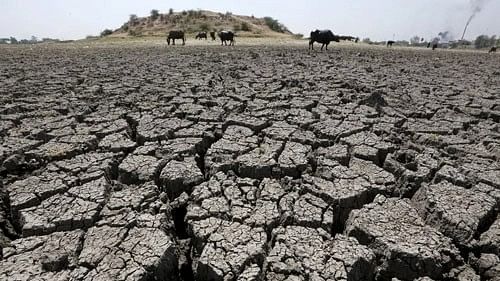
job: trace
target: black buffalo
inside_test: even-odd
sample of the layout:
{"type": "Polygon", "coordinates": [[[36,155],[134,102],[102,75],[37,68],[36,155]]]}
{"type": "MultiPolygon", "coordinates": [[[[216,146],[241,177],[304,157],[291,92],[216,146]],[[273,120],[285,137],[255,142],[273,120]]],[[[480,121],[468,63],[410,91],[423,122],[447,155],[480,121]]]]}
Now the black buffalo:
{"type": "Polygon", "coordinates": [[[339,40],[344,41],[349,41],[356,42],[356,44],[359,40],[360,39],[352,36],[344,36],[342,35],[337,37],[339,37],[339,40]]]}
{"type": "Polygon", "coordinates": [[[328,46],[331,41],[339,42],[340,41],[339,36],[334,35],[331,30],[315,30],[310,33],[309,49],[313,49],[313,45],[315,41],[322,44],[321,49],[321,51],[326,44],[326,50],[328,50],[328,46]]]}
{"type": "Polygon", "coordinates": [[[496,53],[497,49],[496,45],[495,47],[491,47],[491,48],[488,53],[496,53]]]}
{"type": "Polygon", "coordinates": [[[182,39],[183,45],[185,45],[185,35],[184,31],[180,31],[178,30],[176,31],[170,31],[167,37],[167,42],[169,46],[170,44],[170,40],[172,40],[172,44],[175,45],[175,39],[182,39]]]}
{"type": "Polygon", "coordinates": [[[215,41],[216,39],[216,33],[217,32],[213,31],[211,33],[210,31],[210,36],[212,39],[212,41],[215,41]]]}
{"type": "Polygon", "coordinates": [[[432,50],[434,50],[438,48],[438,43],[433,43],[432,46],[432,50]]]}
{"type": "Polygon", "coordinates": [[[395,41],[394,41],[391,40],[387,41],[387,45],[386,43],[387,47],[392,47],[395,42],[395,41]]]}
{"type": "Polygon", "coordinates": [[[200,32],[196,35],[195,39],[203,39],[207,40],[207,32],[200,32]]]}
{"type": "Polygon", "coordinates": [[[231,43],[228,45],[233,46],[234,46],[234,36],[235,36],[233,32],[231,31],[222,31],[218,33],[218,35],[221,40],[221,45],[227,45],[226,41],[227,42],[228,41],[231,43]]]}

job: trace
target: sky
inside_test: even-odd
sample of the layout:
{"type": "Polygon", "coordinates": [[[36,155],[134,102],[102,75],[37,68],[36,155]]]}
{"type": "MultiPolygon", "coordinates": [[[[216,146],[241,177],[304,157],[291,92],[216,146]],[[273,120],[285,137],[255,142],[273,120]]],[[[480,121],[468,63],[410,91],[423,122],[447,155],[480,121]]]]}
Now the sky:
{"type": "Polygon", "coordinates": [[[474,8],[474,4],[481,3],[482,9],[470,23],[465,39],[473,39],[480,34],[500,35],[500,0],[285,0],[139,0],[0,0],[0,38],[13,36],[19,39],[30,38],[34,36],[39,38],[78,39],[84,38],[88,35],[97,35],[106,28],[114,29],[119,27],[128,20],[130,14],[147,17],[154,8],[165,14],[171,7],[176,11],[199,9],[221,12],[229,11],[234,14],[251,15],[258,17],[271,16],[287,26],[292,32],[306,34],[315,29],[331,29],[335,34],[350,35],[379,41],[388,40],[408,40],[415,35],[429,39],[437,36],[438,32],[449,31],[456,39],[460,39],[464,27],[474,8]]]}

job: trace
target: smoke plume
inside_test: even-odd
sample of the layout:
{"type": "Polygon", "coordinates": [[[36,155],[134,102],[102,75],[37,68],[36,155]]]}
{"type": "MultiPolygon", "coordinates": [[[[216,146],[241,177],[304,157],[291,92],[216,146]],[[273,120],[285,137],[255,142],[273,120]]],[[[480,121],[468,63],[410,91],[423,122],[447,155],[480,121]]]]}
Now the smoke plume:
{"type": "Polygon", "coordinates": [[[481,12],[482,9],[485,3],[489,1],[490,0],[470,0],[472,9],[472,12],[466,23],[461,39],[462,41],[464,37],[468,27],[471,22],[478,13],[481,12]]]}
{"type": "Polygon", "coordinates": [[[443,32],[439,32],[438,36],[440,37],[440,41],[449,42],[447,41],[452,41],[454,39],[453,36],[450,31],[445,31],[443,32]]]}

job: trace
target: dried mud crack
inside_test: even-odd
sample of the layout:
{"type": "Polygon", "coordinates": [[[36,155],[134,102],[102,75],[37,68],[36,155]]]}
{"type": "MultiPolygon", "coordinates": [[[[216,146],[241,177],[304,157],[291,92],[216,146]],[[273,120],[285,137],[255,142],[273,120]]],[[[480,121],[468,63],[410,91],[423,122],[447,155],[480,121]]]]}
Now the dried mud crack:
{"type": "Polygon", "coordinates": [[[299,47],[186,47],[98,45],[87,48],[69,45],[0,48],[0,280],[203,280],[207,281],[392,280],[500,280],[500,125],[500,76],[492,75],[500,62],[500,57],[477,53],[341,47],[325,52],[309,52],[299,47]]]}

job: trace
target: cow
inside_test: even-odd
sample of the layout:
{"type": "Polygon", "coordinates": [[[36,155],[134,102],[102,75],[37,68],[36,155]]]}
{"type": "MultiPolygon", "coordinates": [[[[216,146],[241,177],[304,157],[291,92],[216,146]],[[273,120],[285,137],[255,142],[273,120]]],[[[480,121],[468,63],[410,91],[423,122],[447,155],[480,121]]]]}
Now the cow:
{"type": "Polygon", "coordinates": [[[169,46],[170,44],[170,40],[172,40],[172,44],[175,45],[175,39],[182,39],[183,42],[182,45],[185,45],[185,35],[184,31],[178,30],[174,31],[170,31],[167,37],[167,42],[169,46]]]}
{"type": "Polygon", "coordinates": [[[227,43],[225,42],[229,41],[231,43],[228,45],[233,46],[234,46],[234,38],[235,34],[231,31],[220,31],[218,34],[218,35],[221,40],[221,45],[226,45],[227,47],[227,43]]]}
{"type": "Polygon", "coordinates": [[[493,48],[492,46],[488,53],[496,53],[497,49],[497,48],[495,45],[493,48]]]}
{"type": "Polygon", "coordinates": [[[200,32],[196,35],[195,39],[201,39],[199,40],[203,39],[207,40],[207,32],[200,32]]]}
{"type": "Polygon", "coordinates": [[[322,51],[324,46],[326,46],[326,50],[328,50],[328,46],[331,41],[339,42],[340,41],[339,36],[334,35],[331,30],[320,30],[316,30],[311,32],[310,34],[309,49],[313,50],[313,46],[314,42],[317,42],[322,44],[321,49],[322,51]]]}
{"type": "Polygon", "coordinates": [[[392,47],[395,42],[396,44],[396,42],[392,40],[388,40],[390,41],[387,41],[386,46],[388,47],[392,47]]]}
{"type": "Polygon", "coordinates": [[[211,33],[210,31],[210,36],[212,39],[212,41],[215,41],[216,39],[216,33],[217,32],[213,31],[211,33]]]}

